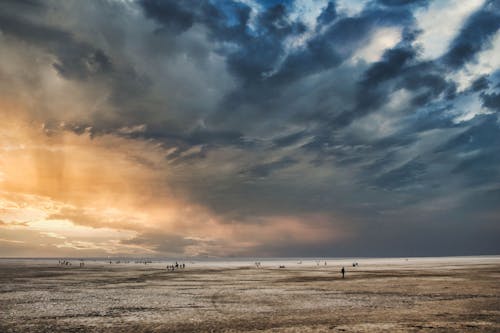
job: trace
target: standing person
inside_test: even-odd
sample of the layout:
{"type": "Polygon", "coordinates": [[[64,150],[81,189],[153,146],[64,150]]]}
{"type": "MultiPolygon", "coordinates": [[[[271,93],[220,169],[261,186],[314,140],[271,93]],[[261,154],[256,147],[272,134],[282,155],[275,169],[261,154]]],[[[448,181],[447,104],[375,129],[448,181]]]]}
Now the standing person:
{"type": "Polygon", "coordinates": [[[345,269],[343,266],[341,270],[342,277],[344,280],[345,273],[345,269]]]}

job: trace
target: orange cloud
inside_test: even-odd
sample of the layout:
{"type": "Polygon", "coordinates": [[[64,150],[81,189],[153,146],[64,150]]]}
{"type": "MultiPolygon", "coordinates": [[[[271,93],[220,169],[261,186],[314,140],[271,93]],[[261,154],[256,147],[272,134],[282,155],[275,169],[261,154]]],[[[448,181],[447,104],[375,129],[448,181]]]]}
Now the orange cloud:
{"type": "MultiPolygon", "coordinates": [[[[7,253],[24,253],[42,243],[46,254],[75,253],[109,254],[208,255],[243,255],[269,244],[311,244],[337,240],[347,236],[345,231],[332,228],[329,217],[320,215],[295,217],[284,216],[256,217],[254,221],[228,220],[182,194],[182,189],[172,188],[170,180],[176,180],[180,172],[165,158],[172,152],[156,141],[126,138],[118,133],[93,136],[85,129],[79,134],[65,129],[65,125],[49,129],[40,122],[26,120],[23,107],[12,103],[2,103],[0,107],[14,112],[6,112],[6,123],[0,130],[0,219],[2,228],[8,227],[11,233],[3,238],[3,246],[12,246],[7,253]],[[19,247],[21,243],[26,246],[22,251],[19,247]]],[[[135,131],[142,130],[142,124],[128,128],[135,131]]]]}

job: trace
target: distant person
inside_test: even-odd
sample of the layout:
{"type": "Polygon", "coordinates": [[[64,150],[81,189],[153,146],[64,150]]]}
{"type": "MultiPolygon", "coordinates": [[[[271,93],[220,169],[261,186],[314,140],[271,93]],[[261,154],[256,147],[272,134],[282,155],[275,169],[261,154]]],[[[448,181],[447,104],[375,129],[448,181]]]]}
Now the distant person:
{"type": "Polygon", "coordinates": [[[341,270],[342,277],[344,280],[345,274],[345,269],[343,266],[341,270]]]}

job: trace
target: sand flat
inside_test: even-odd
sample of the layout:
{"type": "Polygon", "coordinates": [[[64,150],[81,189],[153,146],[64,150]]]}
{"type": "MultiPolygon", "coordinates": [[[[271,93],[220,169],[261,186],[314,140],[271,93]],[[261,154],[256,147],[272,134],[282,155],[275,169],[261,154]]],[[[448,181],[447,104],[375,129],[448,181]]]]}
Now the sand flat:
{"type": "Polygon", "coordinates": [[[87,261],[84,268],[79,268],[76,259],[71,267],[57,265],[57,260],[0,260],[0,332],[279,332],[366,332],[389,331],[395,332],[450,331],[500,332],[500,257],[463,257],[459,258],[359,259],[359,267],[352,267],[352,260],[279,260],[262,261],[262,268],[256,268],[251,261],[190,262],[184,270],[166,271],[164,261],[145,265],[132,263],[122,264],[87,261]],[[346,278],[342,280],[339,271],[343,265],[347,270],[346,278]]]}

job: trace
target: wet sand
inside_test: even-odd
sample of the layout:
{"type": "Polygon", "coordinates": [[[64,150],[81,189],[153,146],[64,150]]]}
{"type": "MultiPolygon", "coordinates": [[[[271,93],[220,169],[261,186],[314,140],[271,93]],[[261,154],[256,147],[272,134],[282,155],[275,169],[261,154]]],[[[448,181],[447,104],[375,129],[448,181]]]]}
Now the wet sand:
{"type": "Polygon", "coordinates": [[[87,262],[85,268],[79,268],[76,260],[71,267],[62,267],[53,262],[0,260],[0,332],[278,332],[427,332],[459,331],[476,332],[500,332],[500,257],[487,257],[457,260],[442,259],[428,260],[359,261],[359,267],[346,266],[346,278],[342,279],[339,271],[342,263],[329,261],[327,266],[310,261],[279,269],[277,262],[262,263],[263,268],[258,269],[253,265],[229,264],[214,268],[209,265],[187,265],[185,270],[167,271],[164,264],[106,264],[102,262],[87,262]]]}

